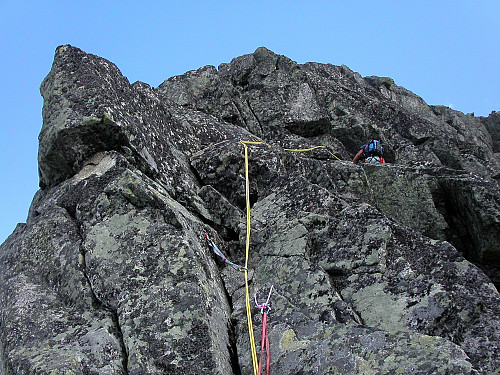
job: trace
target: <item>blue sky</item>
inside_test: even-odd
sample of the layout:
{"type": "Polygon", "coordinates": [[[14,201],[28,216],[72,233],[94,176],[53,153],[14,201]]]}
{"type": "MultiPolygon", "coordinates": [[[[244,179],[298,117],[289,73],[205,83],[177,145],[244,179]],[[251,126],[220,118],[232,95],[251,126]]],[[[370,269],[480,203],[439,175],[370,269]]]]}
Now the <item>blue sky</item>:
{"type": "Polygon", "coordinates": [[[0,133],[0,176],[0,244],[12,232],[18,222],[25,222],[29,206],[38,186],[37,161],[38,134],[42,124],[41,114],[42,102],[39,92],[40,83],[50,70],[55,48],[63,44],[70,44],[114,62],[131,83],[138,80],[156,86],[168,78],[205,65],[218,65],[263,46],[300,63],[311,61],[347,66],[363,75],[390,76],[398,84],[421,96],[429,104],[446,105],[463,112],[486,116],[493,110],[500,110],[500,1],[423,0],[405,1],[303,1],[147,1],[18,1],[2,0],[0,4],[0,133]]]}

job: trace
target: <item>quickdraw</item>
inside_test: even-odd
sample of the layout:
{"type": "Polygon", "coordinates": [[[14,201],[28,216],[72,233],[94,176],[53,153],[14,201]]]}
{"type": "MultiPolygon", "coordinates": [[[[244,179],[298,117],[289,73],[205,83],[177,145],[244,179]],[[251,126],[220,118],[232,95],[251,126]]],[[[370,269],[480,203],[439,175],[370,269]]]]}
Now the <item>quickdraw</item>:
{"type": "Polygon", "coordinates": [[[271,354],[270,353],[270,344],[268,335],[267,322],[267,315],[271,310],[269,302],[273,287],[271,286],[266,302],[263,304],[258,304],[256,294],[254,294],[255,307],[261,310],[262,316],[262,329],[261,348],[261,352],[258,367],[258,375],[262,375],[262,363],[265,347],[266,353],[266,371],[267,375],[269,375],[270,371],[271,354]]]}
{"type": "Polygon", "coordinates": [[[241,266],[236,264],[232,262],[224,255],[210,238],[207,233],[204,233],[207,241],[213,252],[220,257],[223,261],[223,262],[227,264],[234,269],[241,272],[245,272],[247,270],[246,267],[241,266]]]}

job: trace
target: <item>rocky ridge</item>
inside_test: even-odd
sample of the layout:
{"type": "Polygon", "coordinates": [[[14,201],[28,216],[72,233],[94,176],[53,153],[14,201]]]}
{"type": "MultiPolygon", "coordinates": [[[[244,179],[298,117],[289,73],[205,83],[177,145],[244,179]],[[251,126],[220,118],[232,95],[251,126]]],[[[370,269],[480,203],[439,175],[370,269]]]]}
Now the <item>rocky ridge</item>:
{"type": "MultiPolygon", "coordinates": [[[[245,307],[243,275],[224,264],[207,246],[204,233],[208,233],[233,262],[244,264],[246,228],[244,155],[240,139],[265,143],[248,146],[252,232],[249,270],[250,292],[263,297],[274,284],[269,322],[273,374],[393,374],[496,374],[500,366],[500,297],[497,290],[500,261],[499,183],[500,171],[500,117],[496,112],[485,118],[430,105],[389,78],[363,77],[344,66],[314,63],[300,64],[263,48],[218,67],[208,66],[168,79],[156,89],[140,82],[130,84],[113,63],[68,45],[57,48],[51,71],[40,86],[44,102],[39,151],[40,186],[25,224],[20,224],[0,249],[0,374],[145,374],[186,373],[249,374],[253,373],[245,307]],[[379,166],[350,163],[359,146],[374,136],[383,141],[388,164],[379,166]],[[306,152],[286,151],[318,147],[306,152]]],[[[262,326],[256,310],[252,311],[256,337],[262,326]]]]}

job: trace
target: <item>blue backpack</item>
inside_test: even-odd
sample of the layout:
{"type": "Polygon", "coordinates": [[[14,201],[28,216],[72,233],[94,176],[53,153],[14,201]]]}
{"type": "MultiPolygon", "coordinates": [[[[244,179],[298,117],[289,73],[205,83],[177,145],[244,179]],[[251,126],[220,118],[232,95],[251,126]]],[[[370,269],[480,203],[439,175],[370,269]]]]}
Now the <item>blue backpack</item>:
{"type": "Polygon", "coordinates": [[[365,157],[374,156],[382,157],[383,153],[383,148],[380,141],[378,140],[371,140],[365,149],[365,157]]]}

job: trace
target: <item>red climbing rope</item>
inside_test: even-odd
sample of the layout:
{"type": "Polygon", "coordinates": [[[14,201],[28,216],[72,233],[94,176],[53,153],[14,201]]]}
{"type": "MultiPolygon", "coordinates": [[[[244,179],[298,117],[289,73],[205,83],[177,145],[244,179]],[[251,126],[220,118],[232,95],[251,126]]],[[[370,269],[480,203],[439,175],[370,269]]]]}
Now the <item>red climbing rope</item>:
{"type": "Polygon", "coordinates": [[[262,375],[262,363],[264,348],[265,346],[266,352],[266,363],[267,375],[269,375],[270,371],[270,364],[271,360],[270,349],[270,344],[267,332],[267,312],[263,309],[262,316],[262,328],[261,351],[260,358],[259,360],[258,375],[262,375]]]}

